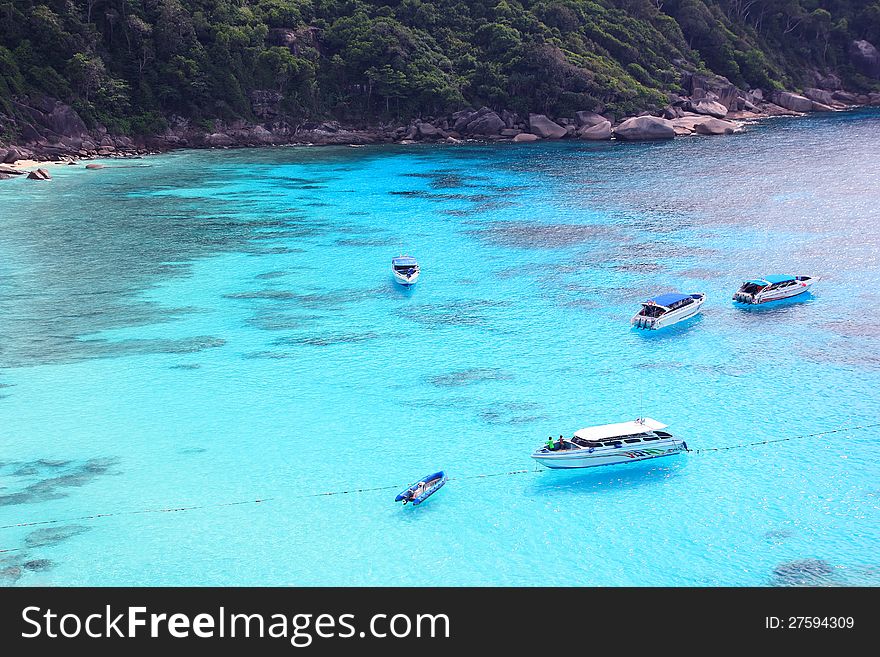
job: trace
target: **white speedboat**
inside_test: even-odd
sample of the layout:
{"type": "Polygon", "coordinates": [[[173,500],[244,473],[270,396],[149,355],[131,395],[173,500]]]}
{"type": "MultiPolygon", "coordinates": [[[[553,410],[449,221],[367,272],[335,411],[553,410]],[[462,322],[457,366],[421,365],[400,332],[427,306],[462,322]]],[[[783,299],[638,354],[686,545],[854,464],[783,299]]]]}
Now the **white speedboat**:
{"type": "Polygon", "coordinates": [[[694,316],[700,312],[701,307],[705,301],[706,295],[702,293],[687,294],[675,293],[668,293],[657,296],[642,303],[642,309],[631,319],[631,324],[639,328],[650,329],[659,329],[679,322],[694,316]]]}
{"type": "Polygon", "coordinates": [[[789,298],[807,292],[818,279],[810,276],[778,275],[770,275],[765,277],[745,281],[734,295],[732,300],[747,304],[759,304],[789,298]]]}
{"type": "Polygon", "coordinates": [[[416,259],[407,255],[402,255],[392,259],[392,271],[396,282],[406,286],[414,284],[417,280],[420,274],[420,268],[416,259]]]}
{"type": "Polygon", "coordinates": [[[634,421],[590,427],[577,431],[572,438],[556,440],[552,447],[548,445],[535,451],[531,456],[544,466],[554,469],[565,469],[582,468],[627,463],[677,454],[688,449],[686,443],[673,437],[670,433],[661,430],[668,426],[650,418],[640,418],[634,421]]]}

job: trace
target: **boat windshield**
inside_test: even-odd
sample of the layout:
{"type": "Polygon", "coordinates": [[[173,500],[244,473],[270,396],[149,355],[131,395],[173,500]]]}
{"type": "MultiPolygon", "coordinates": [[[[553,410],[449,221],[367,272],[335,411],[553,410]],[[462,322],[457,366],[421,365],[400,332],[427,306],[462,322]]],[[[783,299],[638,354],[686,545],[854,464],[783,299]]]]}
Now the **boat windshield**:
{"type": "Polygon", "coordinates": [[[644,304],[642,310],[639,314],[646,317],[658,317],[665,313],[666,309],[661,306],[656,305],[652,304],[644,304]]]}
{"type": "Polygon", "coordinates": [[[418,266],[414,264],[409,264],[407,265],[394,265],[394,270],[399,271],[406,272],[412,270],[414,271],[418,266]]]}
{"type": "Polygon", "coordinates": [[[595,441],[583,439],[577,437],[571,439],[572,443],[579,446],[588,448],[593,447],[598,447],[603,444],[599,441],[595,441]]]}

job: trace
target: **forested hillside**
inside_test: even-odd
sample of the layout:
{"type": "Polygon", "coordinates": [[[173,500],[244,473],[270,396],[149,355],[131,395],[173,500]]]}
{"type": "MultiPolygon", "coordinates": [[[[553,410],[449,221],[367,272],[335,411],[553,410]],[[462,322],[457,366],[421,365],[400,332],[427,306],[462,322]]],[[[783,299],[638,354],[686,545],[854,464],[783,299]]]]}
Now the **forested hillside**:
{"type": "Polygon", "coordinates": [[[390,120],[449,113],[469,105],[561,116],[597,106],[620,115],[663,106],[667,92],[678,90],[681,71],[714,71],[741,88],[792,89],[815,85],[830,74],[843,87],[860,92],[879,89],[869,69],[855,65],[849,53],[855,39],[880,44],[880,0],[477,0],[375,0],[1,0],[0,5],[0,112],[10,118],[20,112],[22,99],[45,95],[71,105],[90,127],[100,123],[116,134],[142,134],[160,131],[174,114],[207,124],[215,119],[334,118],[346,121],[390,120]]]}

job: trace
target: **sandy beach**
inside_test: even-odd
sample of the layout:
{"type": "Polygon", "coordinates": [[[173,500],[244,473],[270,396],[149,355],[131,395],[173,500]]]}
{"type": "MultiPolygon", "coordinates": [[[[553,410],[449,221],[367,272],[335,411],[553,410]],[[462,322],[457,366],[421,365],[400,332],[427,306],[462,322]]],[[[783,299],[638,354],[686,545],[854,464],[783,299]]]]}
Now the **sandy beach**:
{"type": "Polygon", "coordinates": [[[17,170],[21,170],[27,172],[39,168],[44,168],[48,166],[52,167],[56,167],[60,165],[67,166],[69,161],[48,161],[26,160],[19,160],[14,163],[5,165],[17,170]]]}

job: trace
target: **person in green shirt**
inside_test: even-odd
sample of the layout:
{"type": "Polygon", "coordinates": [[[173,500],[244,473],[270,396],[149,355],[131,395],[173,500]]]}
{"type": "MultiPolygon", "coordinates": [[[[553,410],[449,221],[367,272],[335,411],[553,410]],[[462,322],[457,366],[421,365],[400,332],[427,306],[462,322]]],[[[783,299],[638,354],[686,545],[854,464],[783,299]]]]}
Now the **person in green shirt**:
{"type": "Polygon", "coordinates": [[[554,451],[555,449],[554,442],[552,436],[549,436],[548,439],[546,447],[549,451],[554,451]]]}

